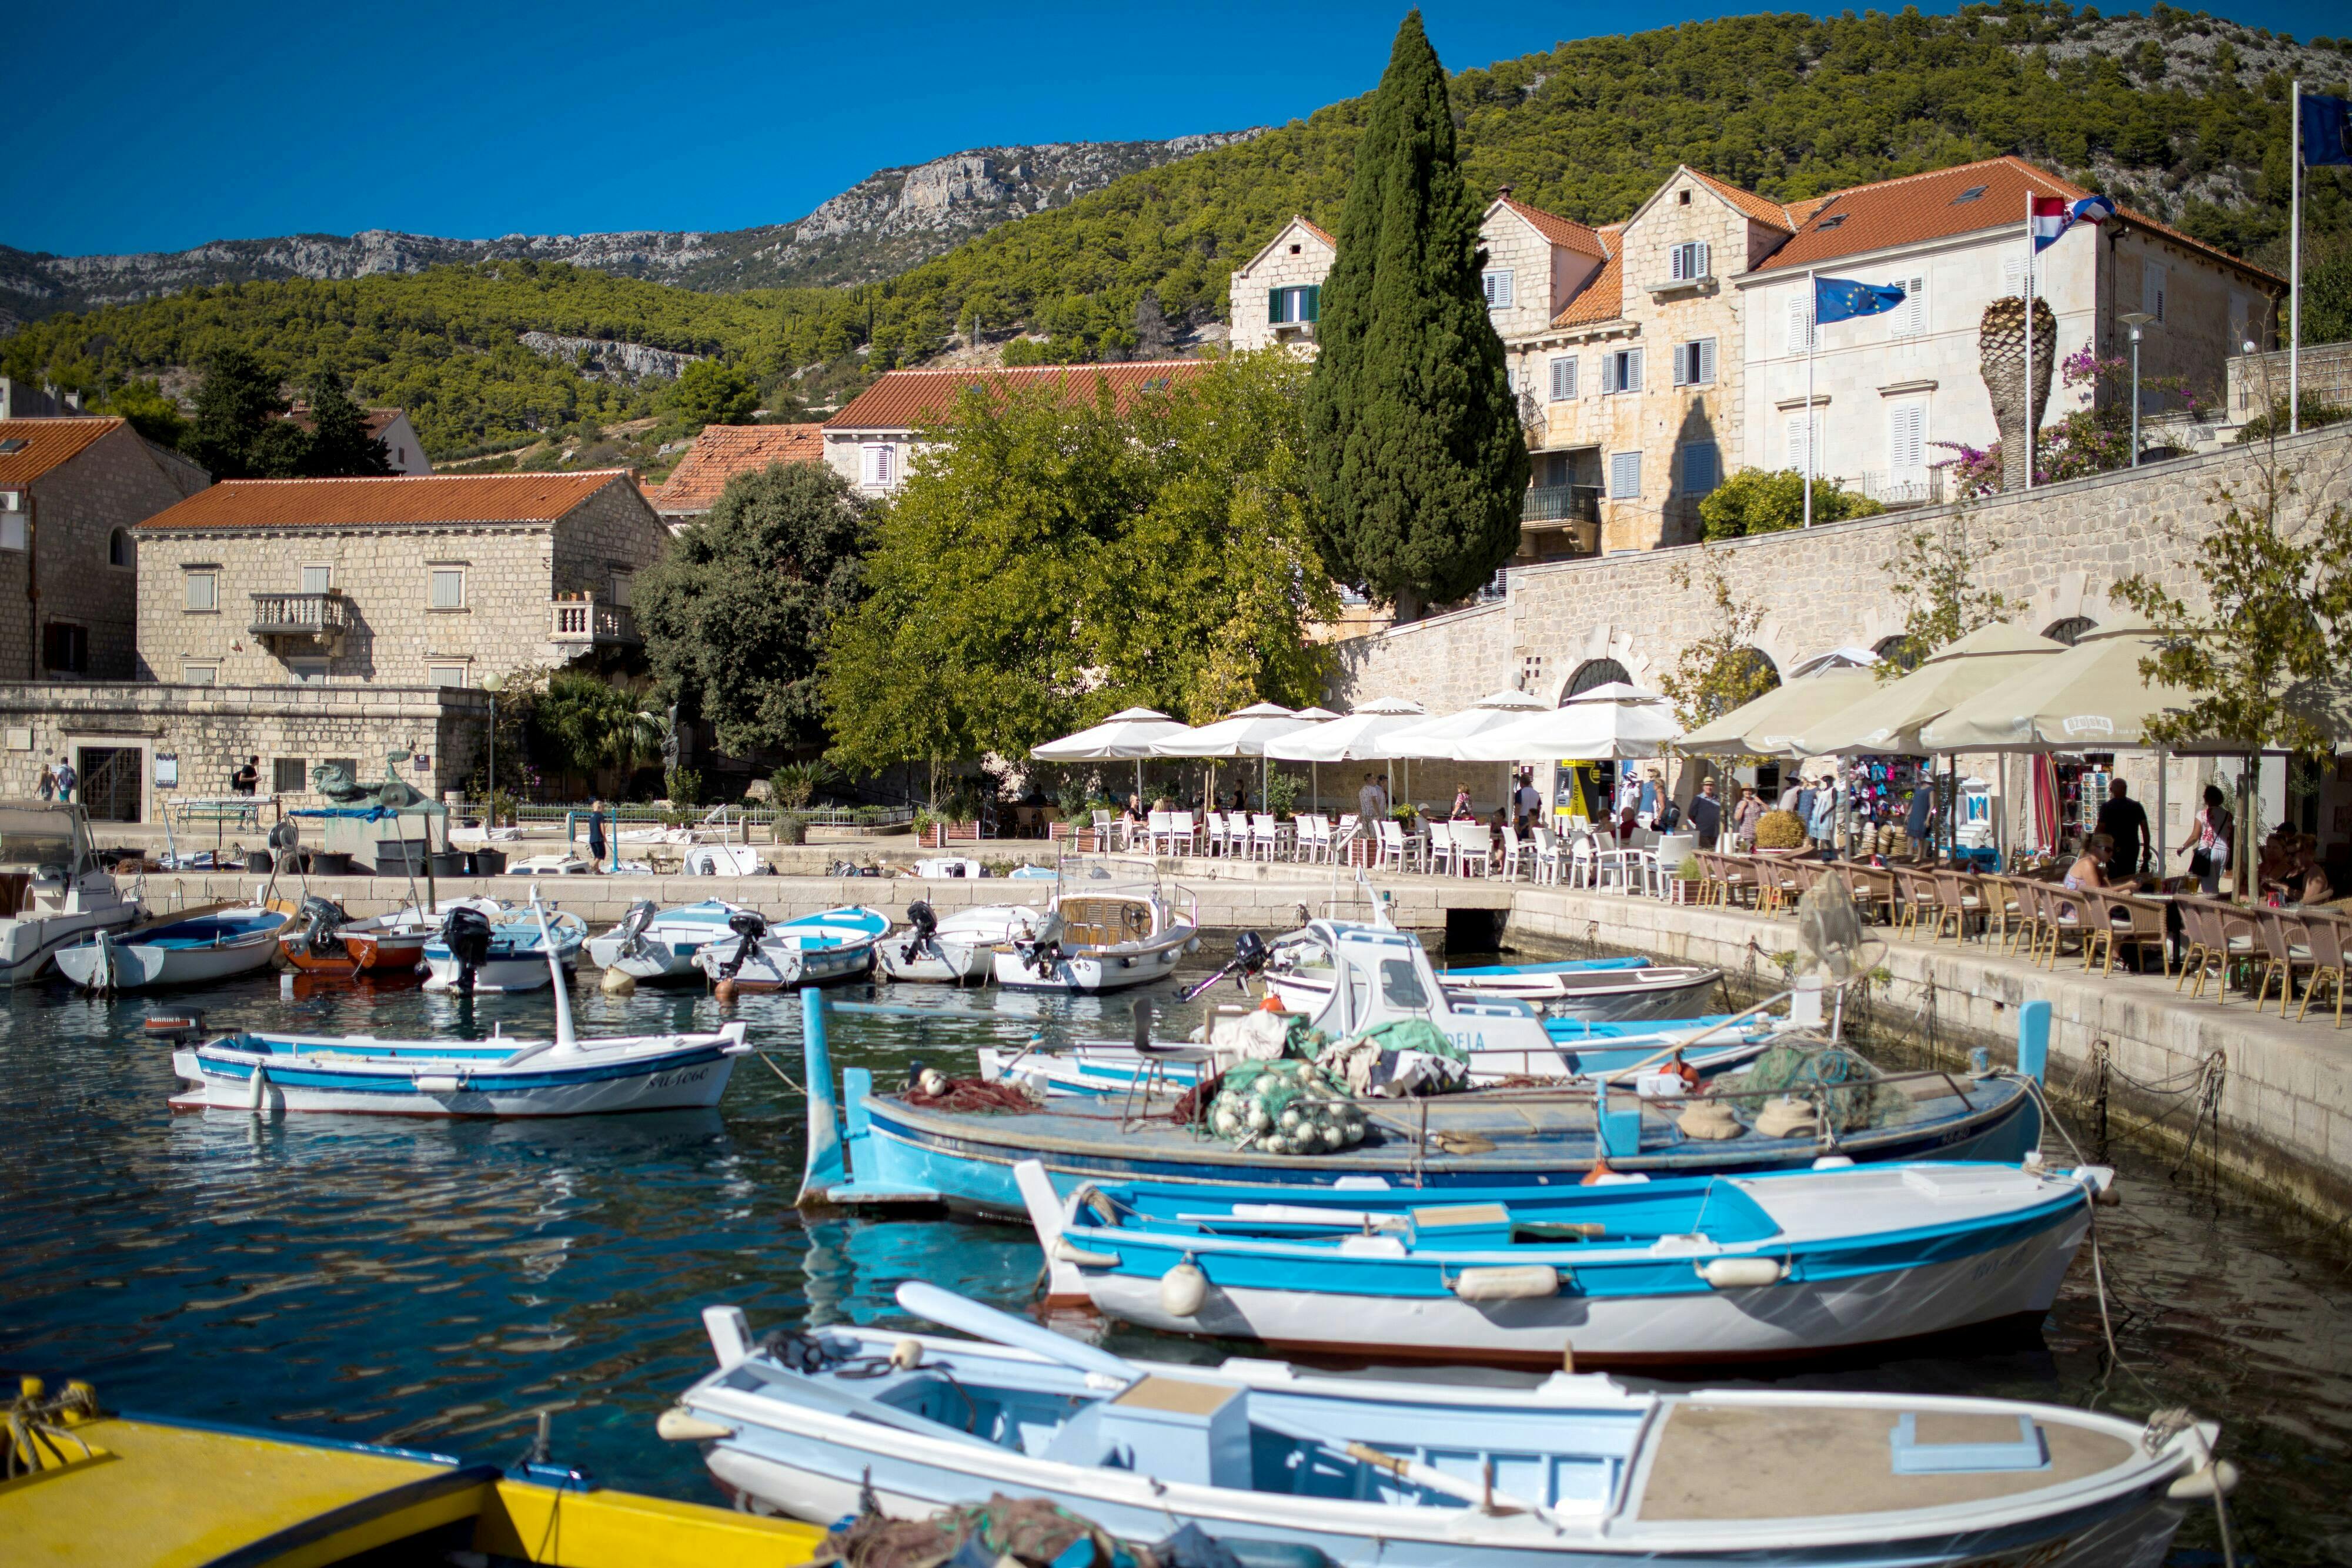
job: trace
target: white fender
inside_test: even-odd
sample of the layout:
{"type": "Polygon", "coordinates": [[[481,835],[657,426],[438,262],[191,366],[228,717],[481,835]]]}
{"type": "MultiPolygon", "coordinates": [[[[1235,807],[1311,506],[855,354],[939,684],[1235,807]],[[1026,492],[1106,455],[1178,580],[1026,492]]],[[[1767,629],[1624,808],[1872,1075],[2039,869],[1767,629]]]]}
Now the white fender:
{"type": "Polygon", "coordinates": [[[1199,1312],[1205,1301],[1207,1284],[1204,1272],[1188,1258],[1173,1267],[1161,1278],[1160,1294],[1161,1307],[1171,1315],[1181,1318],[1192,1318],[1199,1312]]]}
{"type": "Polygon", "coordinates": [[[1450,1287],[1459,1299],[1469,1301],[1549,1298],[1557,1294],[1562,1282],[1561,1271],[1549,1265],[1466,1267],[1452,1279],[1450,1287]]]}
{"type": "Polygon", "coordinates": [[[1695,1265],[1696,1272],[1711,1287],[1718,1290],[1761,1287],[1778,1284],[1787,1276],[1787,1264],[1780,1259],[1751,1256],[1717,1259],[1695,1265]]]}

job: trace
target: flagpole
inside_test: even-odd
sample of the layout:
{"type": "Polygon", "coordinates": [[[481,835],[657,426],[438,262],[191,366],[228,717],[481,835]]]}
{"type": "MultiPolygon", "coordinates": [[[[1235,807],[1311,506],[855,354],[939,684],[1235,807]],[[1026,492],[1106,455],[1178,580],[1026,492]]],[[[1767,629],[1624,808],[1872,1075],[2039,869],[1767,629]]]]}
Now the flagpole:
{"type": "Polygon", "coordinates": [[[2035,333],[2033,272],[2034,258],[2033,190],[2029,183],[2025,195],[2025,235],[2027,246],[2022,278],[2025,348],[2023,487],[2029,492],[2032,486],[2036,432],[2032,392],[2033,382],[2033,343],[2035,333]]]}
{"type": "Polygon", "coordinates": [[[2291,205],[2290,349],[2290,434],[2299,434],[2300,265],[2301,261],[2301,176],[2304,160],[2300,126],[2300,78],[2294,81],[2291,100],[2293,140],[2291,205]]]}
{"type": "Polygon", "coordinates": [[[1817,308],[1818,295],[1814,270],[1809,269],[1806,281],[1805,320],[1807,334],[1807,377],[1803,420],[1805,455],[1803,527],[1810,528],[1812,512],[1812,492],[1815,460],[1816,432],[1813,410],[1814,388],[1814,360],[1818,333],[1817,308]]]}

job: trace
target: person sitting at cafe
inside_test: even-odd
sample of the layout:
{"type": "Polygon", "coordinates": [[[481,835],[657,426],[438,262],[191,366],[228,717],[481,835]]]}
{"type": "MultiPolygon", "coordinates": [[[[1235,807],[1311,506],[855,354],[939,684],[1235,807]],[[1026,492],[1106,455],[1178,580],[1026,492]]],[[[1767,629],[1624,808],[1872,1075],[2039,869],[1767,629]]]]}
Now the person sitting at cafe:
{"type": "Polygon", "coordinates": [[[2264,888],[2284,888],[2296,868],[2299,852],[2299,834],[2283,821],[2274,828],[2259,851],[2256,874],[2258,885],[2264,888]]]}
{"type": "Polygon", "coordinates": [[[1456,821],[1475,820],[1475,815],[1470,796],[1465,786],[1458,787],[1449,815],[1451,819],[1456,821]]]}
{"type": "Polygon", "coordinates": [[[2081,891],[2100,889],[2109,885],[2105,869],[2114,853],[2113,841],[2105,834],[2095,833],[2090,836],[2063,878],[2063,885],[2070,890],[2081,891]]]}
{"type": "Polygon", "coordinates": [[[2303,835],[2300,841],[2299,864],[2293,893],[2293,901],[2303,905],[2324,904],[2334,900],[2335,891],[2320,857],[2316,835],[2303,835]]]}

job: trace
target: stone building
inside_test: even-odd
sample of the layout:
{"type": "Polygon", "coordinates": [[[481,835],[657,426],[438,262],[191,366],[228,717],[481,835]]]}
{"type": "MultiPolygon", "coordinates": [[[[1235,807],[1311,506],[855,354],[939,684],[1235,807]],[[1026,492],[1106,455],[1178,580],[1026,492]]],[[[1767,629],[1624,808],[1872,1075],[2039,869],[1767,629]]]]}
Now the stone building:
{"type": "Polygon", "coordinates": [[[1258,350],[1281,343],[1311,356],[1319,316],[1319,290],[1336,257],[1336,238],[1302,216],[1294,216],[1270,242],[1232,276],[1229,294],[1232,319],[1231,346],[1237,350],[1258,350]]]}
{"type": "Polygon", "coordinates": [[[964,368],[902,370],[887,371],[823,424],[824,460],[866,496],[882,496],[903,485],[908,466],[919,449],[919,433],[945,422],[953,413],[958,400],[971,389],[997,396],[1013,389],[1046,389],[1067,403],[1092,401],[1106,382],[1121,410],[1142,392],[1162,389],[1202,372],[1205,362],[1192,359],[1074,366],[1048,366],[988,370],[964,368]]]}
{"type": "Polygon", "coordinates": [[[824,461],[823,426],[816,423],[775,424],[705,426],[665,483],[647,496],[656,511],[674,528],[707,515],[728,481],[739,474],[759,472],[776,463],[821,463],[824,461]]]}
{"type": "Polygon", "coordinates": [[[474,687],[503,671],[634,649],[639,643],[630,606],[635,574],[656,558],[668,534],[626,470],[586,473],[225,482],[139,524],[139,675],[145,680],[200,686],[362,683],[389,687],[474,687]]]}
{"type": "Polygon", "coordinates": [[[131,528],[204,488],[209,476],[189,460],[144,440],[121,418],[48,417],[0,420],[0,679],[128,679],[134,672],[138,560],[131,528]]]}

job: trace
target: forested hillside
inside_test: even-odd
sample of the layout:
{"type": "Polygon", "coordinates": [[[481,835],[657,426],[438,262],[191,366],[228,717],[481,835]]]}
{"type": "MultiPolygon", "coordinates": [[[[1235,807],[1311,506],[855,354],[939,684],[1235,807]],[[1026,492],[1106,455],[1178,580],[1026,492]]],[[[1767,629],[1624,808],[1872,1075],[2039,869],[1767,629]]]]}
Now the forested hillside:
{"type": "MultiPolygon", "coordinates": [[[[1572,43],[1453,78],[1450,88],[1473,187],[1513,184],[1521,199],[1593,224],[1622,218],[1680,162],[1783,199],[2013,151],[2283,272],[2288,183],[2287,71],[2322,90],[2346,91],[2352,39],[2291,40],[2167,7],[2115,18],[2055,4],[1970,7],[1955,16],[1758,16],[1572,43]]],[[[406,405],[436,456],[588,417],[609,421],[646,404],[647,389],[601,382],[518,346],[524,329],[720,354],[783,394],[810,384],[787,379],[819,365],[833,386],[935,354],[977,325],[988,340],[1024,330],[1048,341],[1016,345],[1025,356],[1084,360],[1158,349],[1146,292],[1176,327],[1220,319],[1229,274],[1294,211],[1333,222],[1360,122],[1358,99],[1252,140],[1131,175],[1066,205],[1008,224],[893,279],[853,288],[702,294],[559,266],[507,262],[344,283],[280,282],[217,288],[34,323],[0,347],[0,369],[92,387],[198,361],[210,345],[236,341],[297,375],[322,361],[348,375],[363,400],[406,405]]],[[[2352,181],[2317,171],[2306,220],[2314,256],[2342,255],[2352,243],[2352,181]]]]}

